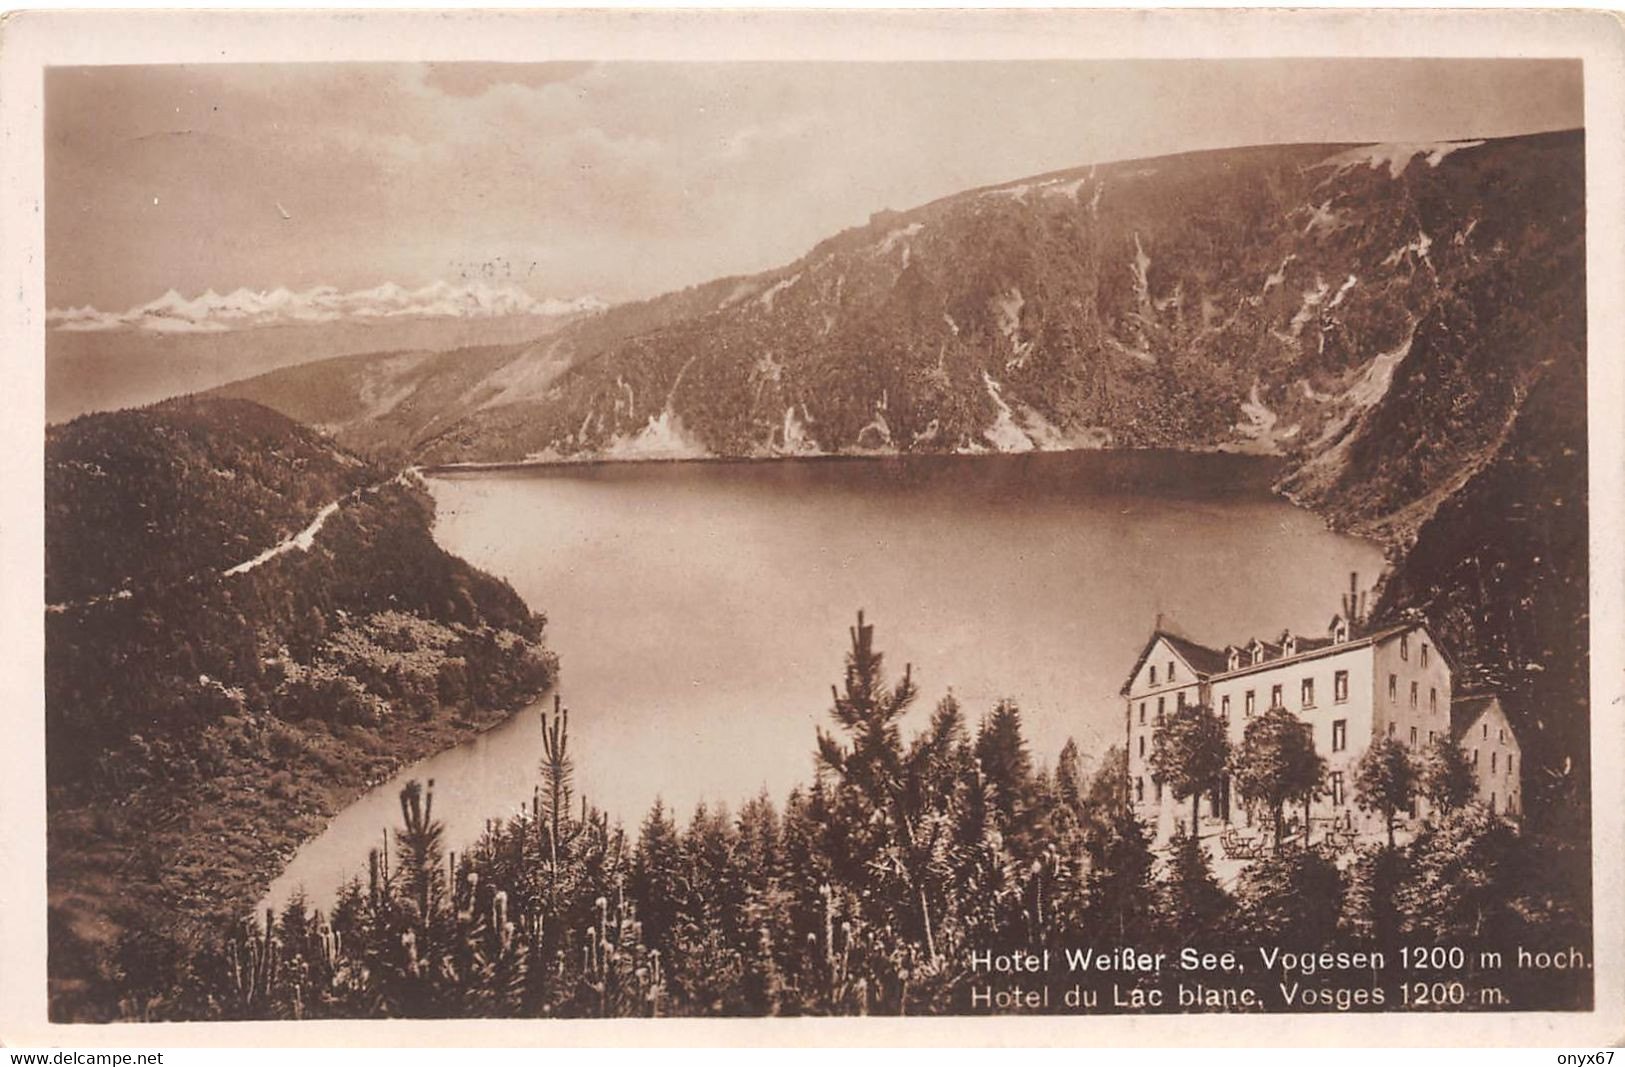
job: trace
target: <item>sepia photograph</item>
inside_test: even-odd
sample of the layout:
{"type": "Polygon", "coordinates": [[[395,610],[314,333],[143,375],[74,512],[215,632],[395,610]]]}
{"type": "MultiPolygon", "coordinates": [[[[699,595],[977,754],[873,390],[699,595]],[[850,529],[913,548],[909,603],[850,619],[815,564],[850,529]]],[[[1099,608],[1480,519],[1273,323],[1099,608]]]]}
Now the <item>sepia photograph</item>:
{"type": "Polygon", "coordinates": [[[43,635],[43,873],[41,1001],[51,1024],[446,1020],[1589,1013],[1598,1009],[1597,880],[1618,887],[1619,842],[1596,830],[1593,710],[1594,604],[1587,156],[1621,132],[1589,126],[1585,61],[1504,55],[876,58],[580,58],[138,62],[45,64],[40,77],[42,300],[43,595],[13,591],[43,635]]]}

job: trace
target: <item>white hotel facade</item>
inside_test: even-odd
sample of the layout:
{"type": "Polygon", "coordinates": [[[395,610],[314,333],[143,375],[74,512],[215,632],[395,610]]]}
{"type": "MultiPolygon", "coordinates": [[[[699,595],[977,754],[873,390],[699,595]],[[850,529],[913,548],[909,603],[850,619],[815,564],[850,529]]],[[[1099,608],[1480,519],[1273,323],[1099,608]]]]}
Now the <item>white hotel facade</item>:
{"type": "MultiPolygon", "coordinates": [[[[1152,633],[1121,692],[1126,702],[1128,793],[1138,815],[1162,842],[1190,820],[1190,800],[1177,801],[1153,778],[1150,762],[1158,720],[1186,703],[1205,704],[1225,721],[1232,750],[1239,750],[1249,719],[1271,707],[1285,707],[1307,725],[1328,769],[1321,792],[1310,803],[1311,830],[1317,841],[1325,828],[1342,827],[1364,840],[1385,833],[1381,814],[1362,812],[1354,802],[1355,768],[1372,741],[1386,735],[1402,741],[1420,760],[1429,744],[1441,735],[1456,738],[1474,765],[1480,801],[1499,813],[1516,814],[1521,808],[1521,751],[1499,702],[1495,697],[1455,698],[1449,661],[1422,622],[1407,622],[1361,631],[1339,613],[1321,638],[1282,633],[1273,643],[1256,640],[1215,650],[1160,628],[1152,633]]],[[[1227,780],[1217,794],[1202,799],[1203,835],[1229,827],[1254,835],[1261,832],[1227,780]]],[[[1301,821],[1304,809],[1298,804],[1286,814],[1301,821]]],[[[1415,815],[1426,815],[1426,801],[1419,801],[1415,815]]]]}

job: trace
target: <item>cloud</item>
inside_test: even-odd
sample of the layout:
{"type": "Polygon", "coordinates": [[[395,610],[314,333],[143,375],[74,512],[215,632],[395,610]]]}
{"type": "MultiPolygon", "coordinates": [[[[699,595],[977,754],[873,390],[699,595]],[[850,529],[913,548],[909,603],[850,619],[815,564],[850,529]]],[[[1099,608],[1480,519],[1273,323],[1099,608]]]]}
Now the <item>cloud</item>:
{"type": "Polygon", "coordinates": [[[538,90],[549,85],[573,80],[591,69],[595,64],[588,62],[518,63],[479,62],[458,62],[454,63],[430,63],[425,65],[424,84],[447,96],[468,98],[482,96],[494,87],[510,85],[538,90]]]}
{"type": "Polygon", "coordinates": [[[155,333],[215,333],[241,328],[340,321],[372,321],[412,318],[493,318],[513,316],[551,316],[598,311],[608,305],[590,295],[571,300],[539,299],[514,286],[493,286],[478,282],[460,286],[439,281],[413,291],[392,283],[344,293],[331,286],[319,286],[300,293],[283,288],[266,291],[239,289],[223,296],[211,289],[190,300],[172,289],[159,298],[121,313],[106,312],[87,306],[48,310],[48,326],[66,332],[94,332],[132,330],[155,333]]]}

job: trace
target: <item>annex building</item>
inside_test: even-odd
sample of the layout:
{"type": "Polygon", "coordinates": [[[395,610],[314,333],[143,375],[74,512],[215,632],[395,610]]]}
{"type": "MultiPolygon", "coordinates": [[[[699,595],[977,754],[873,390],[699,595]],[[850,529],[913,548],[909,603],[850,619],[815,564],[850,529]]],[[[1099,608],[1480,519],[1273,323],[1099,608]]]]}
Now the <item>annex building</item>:
{"type": "MultiPolygon", "coordinates": [[[[1249,718],[1275,706],[1288,709],[1308,726],[1316,752],[1326,760],[1326,776],[1308,811],[1308,841],[1346,847],[1385,834],[1381,814],[1361,812],[1353,798],[1358,763],[1374,739],[1389,735],[1409,746],[1420,761],[1428,745],[1443,735],[1455,739],[1475,769],[1479,801],[1498,813],[1517,814],[1521,807],[1521,750],[1498,697],[1458,695],[1452,692],[1452,666],[1422,621],[1410,621],[1372,628],[1361,627],[1347,611],[1333,617],[1323,636],[1303,636],[1284,631],[1272,642],[1257,639],[1213,649],[1160,627],[1152,632],[1121,691],[1125,701],[1128,789],[1138,815],[1162,842],[1190,821],[1190,800],[1178,801],[1153,778],[1150,761],[1158,721],[1189,702],[1207,706],[1225,722],[1232,750],[1239,750],[1249,718]]],[[[1228,782],[1202,802],[1202,835],[1219,834],[1229,855],[1257,847],[1268,831],[1269,817],[1252,818],[1228,782]]],[[[1302,839],[1305,811],[1288,809],[1289,833],[1302,839]]],[[[1413,818],[1427,814],[1427,802],[1419,799],[1413,818]]]]}

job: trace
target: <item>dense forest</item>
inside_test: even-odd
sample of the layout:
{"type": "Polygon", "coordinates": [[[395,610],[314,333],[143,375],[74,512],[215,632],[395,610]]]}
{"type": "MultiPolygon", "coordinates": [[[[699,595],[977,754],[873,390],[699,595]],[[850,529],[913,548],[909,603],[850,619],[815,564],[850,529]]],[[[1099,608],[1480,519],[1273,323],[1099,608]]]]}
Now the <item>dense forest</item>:
{"type": "Polygon", "coordinates": [[[126,937],[185,945],[201,926],[236,911],[267,884],[295,848],[346,802],[408,760],[437,751],[535,697],[556,676],[555,662],[542,645],[544,623],[509,587],[442,551],[430,535],[434,502],[416,479],[375,468],[281,415],[246,401],[182,400],[137,411],[84,417],[51,430],[47,443],[47,587],[56,598],[45,614],[50,945],[54,1011],[61,1017],[107,1017],[115,1010],[117,957],[126,937]]]}
{"type": "MultiPolygon", "coordinates": [[[[950,696],[935,707],[924,730],[905,740],[900,722],[918,698],[909,673],[889,682],[872,628],[860,617],[826,730],[817,735],[818,777],[777,805],[763,794],[732,812],[701,806],[684,822],[657,801],[633,835],[573,792],[567,711],[541,715],[545,746],[532,804],[460,853],[446,851],[431,782],[406,785],[391,849],[373,849],[327,916],[294,899],[281,911],[222,930],[192,953],[140,944],[121,957],[120,1009],[125,1018],[527,1017],[970,1013],[978,1010],[973,952],[1052,949],[1375,950],[1396,954],[1401,945],[1470,945],[1473,949],[1590,950],[1588,901],[1571,890],[1589,855],[1561,838],[1512,824],[1469,802],[1473,773],[1458,749],[1408,757],[1399,745],[1376,744],[1361,769],[1357,803],[1390,816],[1424,793],[1435,811],[1407,842],[1370,844],[1343,865],[1323,849],[1281,846],[1221,886],[1204,846],[1183,836],[1156,850],[1127,806],[1120,750],[1087,777],[1070,742],[1050,769],[1034,765],[1016,705],[1001,702],[973,728],[950,696]]],[[[1588,972],[1484,971],[1475,963],[1460,974],[1472,998],[1445,1008],[1579,1009],[1591,1003],[1588,972]],[[1495,988],[1498,1003],[1479,1000],[1480,988],[1495,988]]],[[[1256,1010],[1331,1010],[1326,1004],[1285,1003],[1275,989],[1305,976],[1268,972],[1224,984],[1257,988],[1256,1010]]],[[[1172,724],[1158,741],[1170,785],[1201,762],[1182,756],[1172,724]]],[[[1401,973],[1360,977],[1389,998],[1357,1005],[1375,1011],[1397,1007],[1401,973]]],[[[1150,991],[1169,976],[1145,972],[1115,977],[1120,989],[1150,991]]]]}

